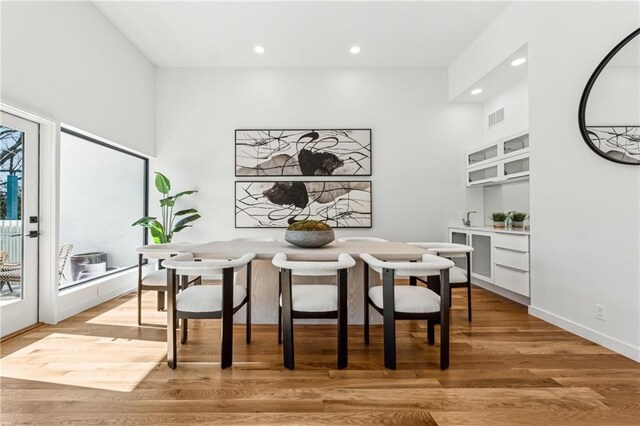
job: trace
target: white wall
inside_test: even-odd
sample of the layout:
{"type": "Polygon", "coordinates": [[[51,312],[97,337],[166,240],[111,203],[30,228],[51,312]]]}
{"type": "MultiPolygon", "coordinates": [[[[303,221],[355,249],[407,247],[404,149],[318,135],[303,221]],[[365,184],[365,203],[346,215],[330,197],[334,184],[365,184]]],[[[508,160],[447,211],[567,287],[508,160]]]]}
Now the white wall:
{"type": "Polygon", "coordinates": [[[73,126],[148,155],[155,154],[155,101],[154,66],[104,16],[91,2],[1,2],[1,39],[2,57],[0,87],[2,100],[17,107],[73,126]]]}
{"type": "MultiPolygon", "coordinates": [[[[596,80],[589,97],[585,115],[585,121],[588,125],[602,125],[606,126],[617,125],[640,125],[640,67],[621,66],[607,66],[596,80]]],[[[626,48],[632,48],[628,44],[626,48]]]]}
{"type": "MultiPolygon", "coordinates": [[[[0,98],[2,102],[51,120],[57,126],[64,123],[124,147],[149,155],[155,155],[155,67],[96,8],[91,2],[0,2],[1,33],[0,98]]],[[[40,305],[40,321],[53,322],[63,319],[135,287],[136,283],[136,271],[130,271],[59,294],[52,273],[40,281],[40,295],[54,295],[40,305]],[[98,298],[98,288],[102,284],[103,295],[98,298]]],[[[60,160],[56,137],[44,140],[53,146],[41,147],[42,156],[40,165],[47,198],[41,201],[41,244],[58,234],[57,199],[60,160]]],[[[41,265],[47,265],[57,258],[57,242],[52,242],[49,252],[41,251],[41,265]]]]}
{"type": "MultiPolygon", "coordinates": [[[[390,70],[338,69],[316,70],[267,69],[234,69],[224,70],[202,69],[159,69],[157,77],[158,157],[150,169],[166,172],[179,189],[198,188],[201,192],[183,204],[194,203],[203,216],[196,227],[180,233],[178,239],[202,241],[250,235],[270,235],[282,237],[283,229],[235,230],[234,222],[234,130],[238,128],[341,128],[372,128],[373,174],[373,230],[338,230],[337,234],[375,235],[397,240],[435,240],[447,238],[447,225],[458,217],[464,190],[463,160],[466,147],[481,135],[480,106],[448,104],[446,70],[390,70]]],[[[152,195],[150,204],[155,205],[156,196],[152,195]]]]}
{"type": "Polygon", "coordinates": [[[614,7],[610,2],[518,2],[509,6],[498,18],[450,67],[450,97],[464,90],[521,45],[528,42],[531,152],[531,313],[640,361],[640,167],[622,166],[596,156],[581,139],[577,124],[577,108],[582,91],[593,69],[611,48],[640,25],[640,6],[637,2],[616,3],[614,7]],[[606,322],[595,319],[595,303],[606,306],[606,322]],[[478,64],[473,70],[468,67],[473,63],[478,64]],[[594,32],[593,21],[599,24],[594,32]]]}
{"type": "Polygon", "coordinates": [[[483,144],[488,144],[500,139],[507,138],[521,132],[528,130],[529,126],[529,92],[528,81],[526,78],[517,82],[484,102],[483,107],[483,144]],[[488,125],[488,115],[503,107],[505,108],[505,121],[497,125],[490,128],[488,125]]]}

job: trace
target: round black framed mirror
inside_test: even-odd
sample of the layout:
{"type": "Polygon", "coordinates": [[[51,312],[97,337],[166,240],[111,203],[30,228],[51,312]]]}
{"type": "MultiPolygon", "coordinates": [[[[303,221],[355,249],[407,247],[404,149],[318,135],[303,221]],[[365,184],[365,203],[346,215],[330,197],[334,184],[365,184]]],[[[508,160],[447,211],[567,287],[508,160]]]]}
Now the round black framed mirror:
{"type": "Polygon", "coordinates": [[[630,165],[640,165],[640,27],[619,43],[608,53],[593,72],[583,92],[579,105],[578,118],[581,135],[589,147],[598,155],[613,162],[630,165]]]}

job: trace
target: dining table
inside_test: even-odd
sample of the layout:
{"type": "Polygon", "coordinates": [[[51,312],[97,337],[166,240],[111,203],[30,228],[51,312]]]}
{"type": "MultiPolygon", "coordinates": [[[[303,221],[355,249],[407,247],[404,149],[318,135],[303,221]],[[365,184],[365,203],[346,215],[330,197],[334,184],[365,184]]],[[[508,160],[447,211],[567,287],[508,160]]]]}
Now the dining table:
{"type": "MultiPolygon", "coordinates": [[[[195,259],[236,259],[247,253],[254,253],[255,257],[249,266],[248,273],[236,273],[234,279],[223,285],[245,285],[247,280],[251,280],[251,323],[256,324],[277,324],[279,300],[278,270],[271,262],[276,253],[285,253],[288,260],[313,261],[335,261],[341,253],[347,253],[356,260],[356,265],[348,270],[347,285],[348,325],[364,324],[365,294],[365,286],[380,284],[382,280],[379,274],[371,272],[366,264],[360,258],[360,254],[367,253],[379,259],[387,261],[419,261],[427,251],[418,247],[401,242],[336,241],[319,248],[301,248],[284,241],[263,241],[234,240],[230,241],[215,241],[185,246],[182,252],[191,253],[195,259]]],[[[244,323],[244,307],[234,316],[230,315],[232,305],[223,301],[222,324],[223,336],[222,365],[231,365],[231,354],[232,336],[224,336],[224,331],[232,332],[232,322],[244,323]]],[[[175,298],[178,281],[169,270],[168,287],[168,342],[175,338],[175,298]]],[[[294,283],[330,282],[335,281],[335,277],[313,277],[295,276],[294,283]]],[[[373,315],[370,322],[374,324],[383,324],[382,315],[373,315]]],[[[300,323],[323,323],[332,320],[322,320],[300,319],[300,323]]],[[[169,350],[168,361],[171,366],[176,355],[169,350]]]]}

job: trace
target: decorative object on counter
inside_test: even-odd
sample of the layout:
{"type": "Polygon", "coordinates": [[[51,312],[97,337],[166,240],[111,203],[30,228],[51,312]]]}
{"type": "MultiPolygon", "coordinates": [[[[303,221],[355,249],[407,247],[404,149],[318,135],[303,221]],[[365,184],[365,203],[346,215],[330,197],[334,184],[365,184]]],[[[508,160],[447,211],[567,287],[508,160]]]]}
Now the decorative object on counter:
{"type": "Polygon", "coordinates": [[[303,220],[301,221],[295,222],[288,227],[285,233],[285,241],[296,246],[304,248],[318,248],[326,245],[332,242],[335,238],[333,230],[327,223],[321,221],[311,220],[303,220]]]}
{"type": "Polygon", "coordinates": [[[196,193],[196,190],[189,190],[180,192],[174,195],[170,195],[171,187],[170,180],[160,172],[155,172],[156,176],[155,181],[156,188],[163,197],[159,200],[161,208],[161,222],[157,217],[149,216],[143,217],[132,224],[132,226],[141,226],[150,230],[154,243],[170,243],[174,234],[184,229],[193,226],[190,224],[201,217],[195,208],[184,209],[174,213],[175,202],[178,198],[196,193]]]}
{"type": "Polygon", "coordinates": [[[524,228],[524,222],[527,217],[528,217],[527,213],[523,212],[512,212],[510,216],[511,218],[511,226],[514,228],[524,228]]]}
{"type": "Polygon", "coordinates": [[[509,216],[506,213],[502,212],[493,212],[491,216],[493,223],[493,227],[496,228],[505,228],[505,222],[509,216]]]}
{"type": "Polygon", "coordinates": [[[268,129],[262,130],[240,129],[235,131],[236,169],[236,176],[371,176],[371,129],[291,129],[268,129]]]}
{"type": "Polygon", "coordinates": [[[633,109],[640,101],[640,94],[637,89],[637,70],[639,66],[637,53],[640,47],[640,27],[630,34],[613,48],[598,65],[589,79],[580,100],[578,116],[580,132],[586,144],[598,155],[608,160],[622,164],[633,165],[640,165],[640,123],[620,123],[620,117],[634,117],[633,109]],[[589,101],[599,103],[587,109],[589,101]],[[609,104],[615,105],[615,109],[609,108],[609,104]],[[592,90],[595,95],[589,100],[592,90]],[[634,70],[635,74],[629,74],[629,70],[634,70]],[[615,85],[608,84],[615,81],[615,85]],[[626,104],[628,109],[623,109],[626,104]]]}
{"type": "Polygon", "coordinates": [[[235,216],[236,228],[284,228],[297,221],[309,219],[323,220],[335,228],[370,228],[372,222],[371,181],[240,181],[236,184],[235,195],[236,199],[235,216]]]}

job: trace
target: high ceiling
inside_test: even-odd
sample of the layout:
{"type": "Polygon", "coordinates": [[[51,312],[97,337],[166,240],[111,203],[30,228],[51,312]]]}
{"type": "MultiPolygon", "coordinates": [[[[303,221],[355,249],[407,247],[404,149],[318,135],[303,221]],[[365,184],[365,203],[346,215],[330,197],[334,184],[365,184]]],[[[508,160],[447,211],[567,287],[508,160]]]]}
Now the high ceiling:
{"type": "Polygon", "coordinates": [[[195,2],[187,1],[94,1],[97,7],[156,65],[162,67],[329,67],[428,68],[448,66],[500,13],[508,5],[508,1],[305,1],[224,1],[195,2]],[[357,56],[350,53],[350,48],[357,44],[362,50],[357,56]],[[254,53],[255,45],[262,45],[266,51],[262,54],[254,53]]]}

